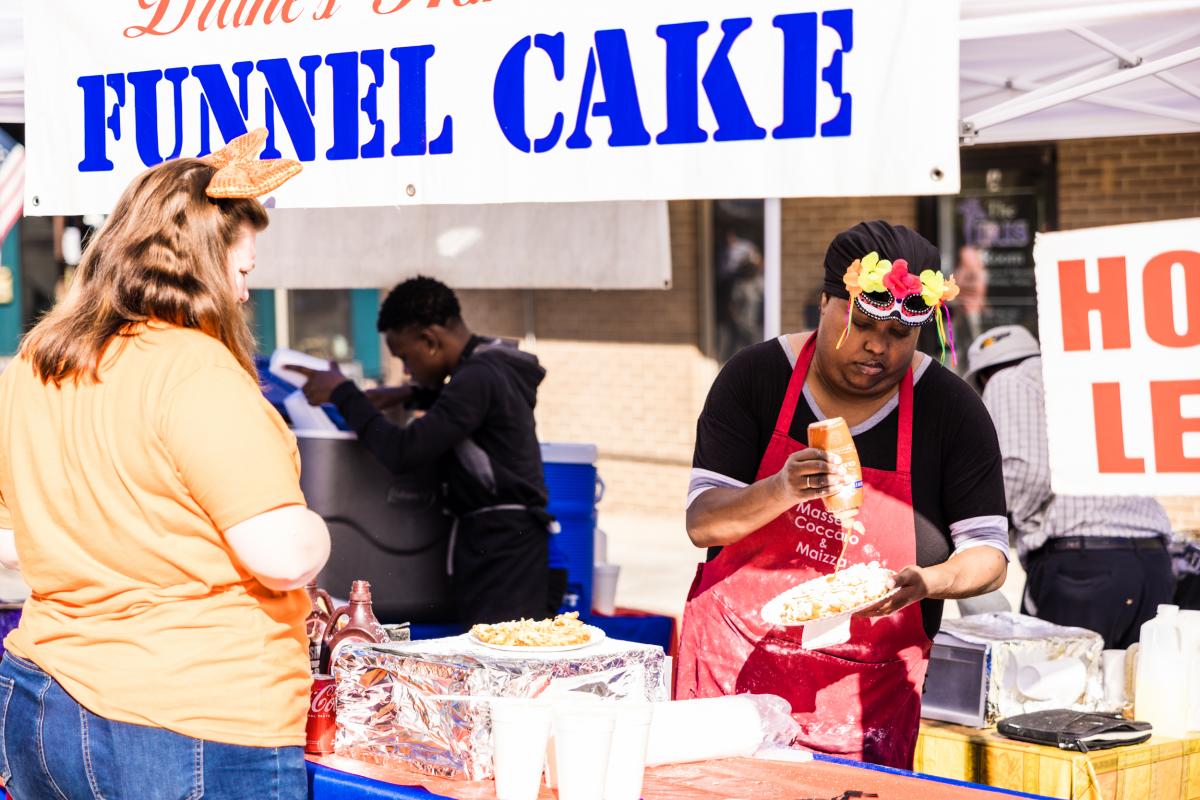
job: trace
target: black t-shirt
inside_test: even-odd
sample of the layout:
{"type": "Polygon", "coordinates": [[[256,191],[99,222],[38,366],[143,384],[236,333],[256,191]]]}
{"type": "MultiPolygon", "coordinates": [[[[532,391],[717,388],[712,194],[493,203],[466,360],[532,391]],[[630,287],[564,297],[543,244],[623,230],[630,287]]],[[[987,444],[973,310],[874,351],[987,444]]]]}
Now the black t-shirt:
{"type": "MultiPolygon", "coordinates": [[[[930,359],[918,374],[913,395],[912,485],[918,566],[930,566],[946,561],[953,551],[951,524],[984,517],[1004,517],[1006,510],[1001,455],[994,426],[978,394],[952,372],[930,359]]],[[[774,339],[743,349],[724,366],[713,385],[698,423],[693,468],[730,481],[730,486],[754,483],[758,469],[774,429],[792,372],[792,364],[780,341],[774,339]]],[[[854,429],[854,439],[862,466],[882,470],[895,470],[899,416],[894,400],[872,419],[854,429]]],[[[806,396],[800,398],[789,433],[795,441],[806,442],[808,425],[818,419],[806,396]]],[[[927,600],[921,604],[926,633],[932,638],[940,626],[943,601],[927,600]]]]}

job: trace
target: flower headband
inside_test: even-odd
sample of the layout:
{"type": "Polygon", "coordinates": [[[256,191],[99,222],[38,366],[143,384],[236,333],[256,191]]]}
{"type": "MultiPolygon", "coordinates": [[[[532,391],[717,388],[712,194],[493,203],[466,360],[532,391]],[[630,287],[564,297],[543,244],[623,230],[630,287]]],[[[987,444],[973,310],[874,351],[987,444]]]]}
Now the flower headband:
{"type": "Polygon", "coordinates": [[[268,131],[264,128],[259,128],[234,139],[221,149],[200,160],[217,169],[206,190],[208,197],[216,199],[254,199],[270,193],[302,170],[302,165],[297,161],[285,159],[260,160],[258,156],[266,142],[268,131]]]}
{"type": "Polygon", "coordinates": [[[944,362],[948,342],[953,364],[957,362],[947,303],[958,297],[959,289],[953,277],[945,278],[940,271],[925,269],[919,276],[909,272],[907,260],[898,259],[894,262],[881,259],[875,251],[851,263],[842,280],[849,294],[847,324],[837,344],[839,349],[849,333],[854,307],[876,320],[896,319],[906,326],[919,327],[935,318],[944,362]]]}

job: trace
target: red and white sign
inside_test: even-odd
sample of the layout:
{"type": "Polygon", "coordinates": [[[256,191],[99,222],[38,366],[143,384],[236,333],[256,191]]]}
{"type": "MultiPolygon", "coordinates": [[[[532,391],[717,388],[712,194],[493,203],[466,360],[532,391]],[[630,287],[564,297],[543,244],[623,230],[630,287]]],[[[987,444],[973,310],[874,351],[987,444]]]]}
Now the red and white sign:
{"type": "Polygon", "coordinates": [[[1035,254],[1047,418],[1053,490],[1061,494],[1200,495],[1200,218],[1042,234],[1036,239],[1035,254]]]}

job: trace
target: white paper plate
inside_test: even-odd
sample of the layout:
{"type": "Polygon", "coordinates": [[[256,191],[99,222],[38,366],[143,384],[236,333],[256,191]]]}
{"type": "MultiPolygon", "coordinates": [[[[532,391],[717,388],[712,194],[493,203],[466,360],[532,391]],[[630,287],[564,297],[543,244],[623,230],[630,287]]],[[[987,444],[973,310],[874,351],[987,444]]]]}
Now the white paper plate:
{"type": "Polygon", "coordinates": [[[764,606],[760,613],[761,618],[769,624],[781,627],[802,627],[809,624],[819,622],[826,622],[849,616],[870,608],[895,595],[900,591],[898,587],[876,599],[849,610],[827,615],[798,623],[794,622],[785,622],[783,616],[784,602],[793,595],[798,587],[793,587],[775,597],[764,606]]]}
{"type": "Polygon", "coordinates": [[[591,625],[584,625],[589,634],[589,640],[582,643],[566,645],[537,647],[533,646],[505,645],[489,644],[478,639],[472,634],[468,633],[467,637],[470,642],[478,646],[497,651],[519,653],[556,653],[577,650],[592,646],[604,640],[607,634],[601,629],[591,625]]]}

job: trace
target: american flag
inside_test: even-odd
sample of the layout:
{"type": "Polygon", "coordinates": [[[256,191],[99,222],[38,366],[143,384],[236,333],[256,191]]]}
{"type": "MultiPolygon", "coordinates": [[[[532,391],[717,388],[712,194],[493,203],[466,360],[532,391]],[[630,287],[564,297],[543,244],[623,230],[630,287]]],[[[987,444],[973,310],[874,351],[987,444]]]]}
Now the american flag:
{"type": "Polygon", "coordinates": [[[23,214],[24,180],[24,148],[0,131],[0,243],[8,234],[23,214]]]}

